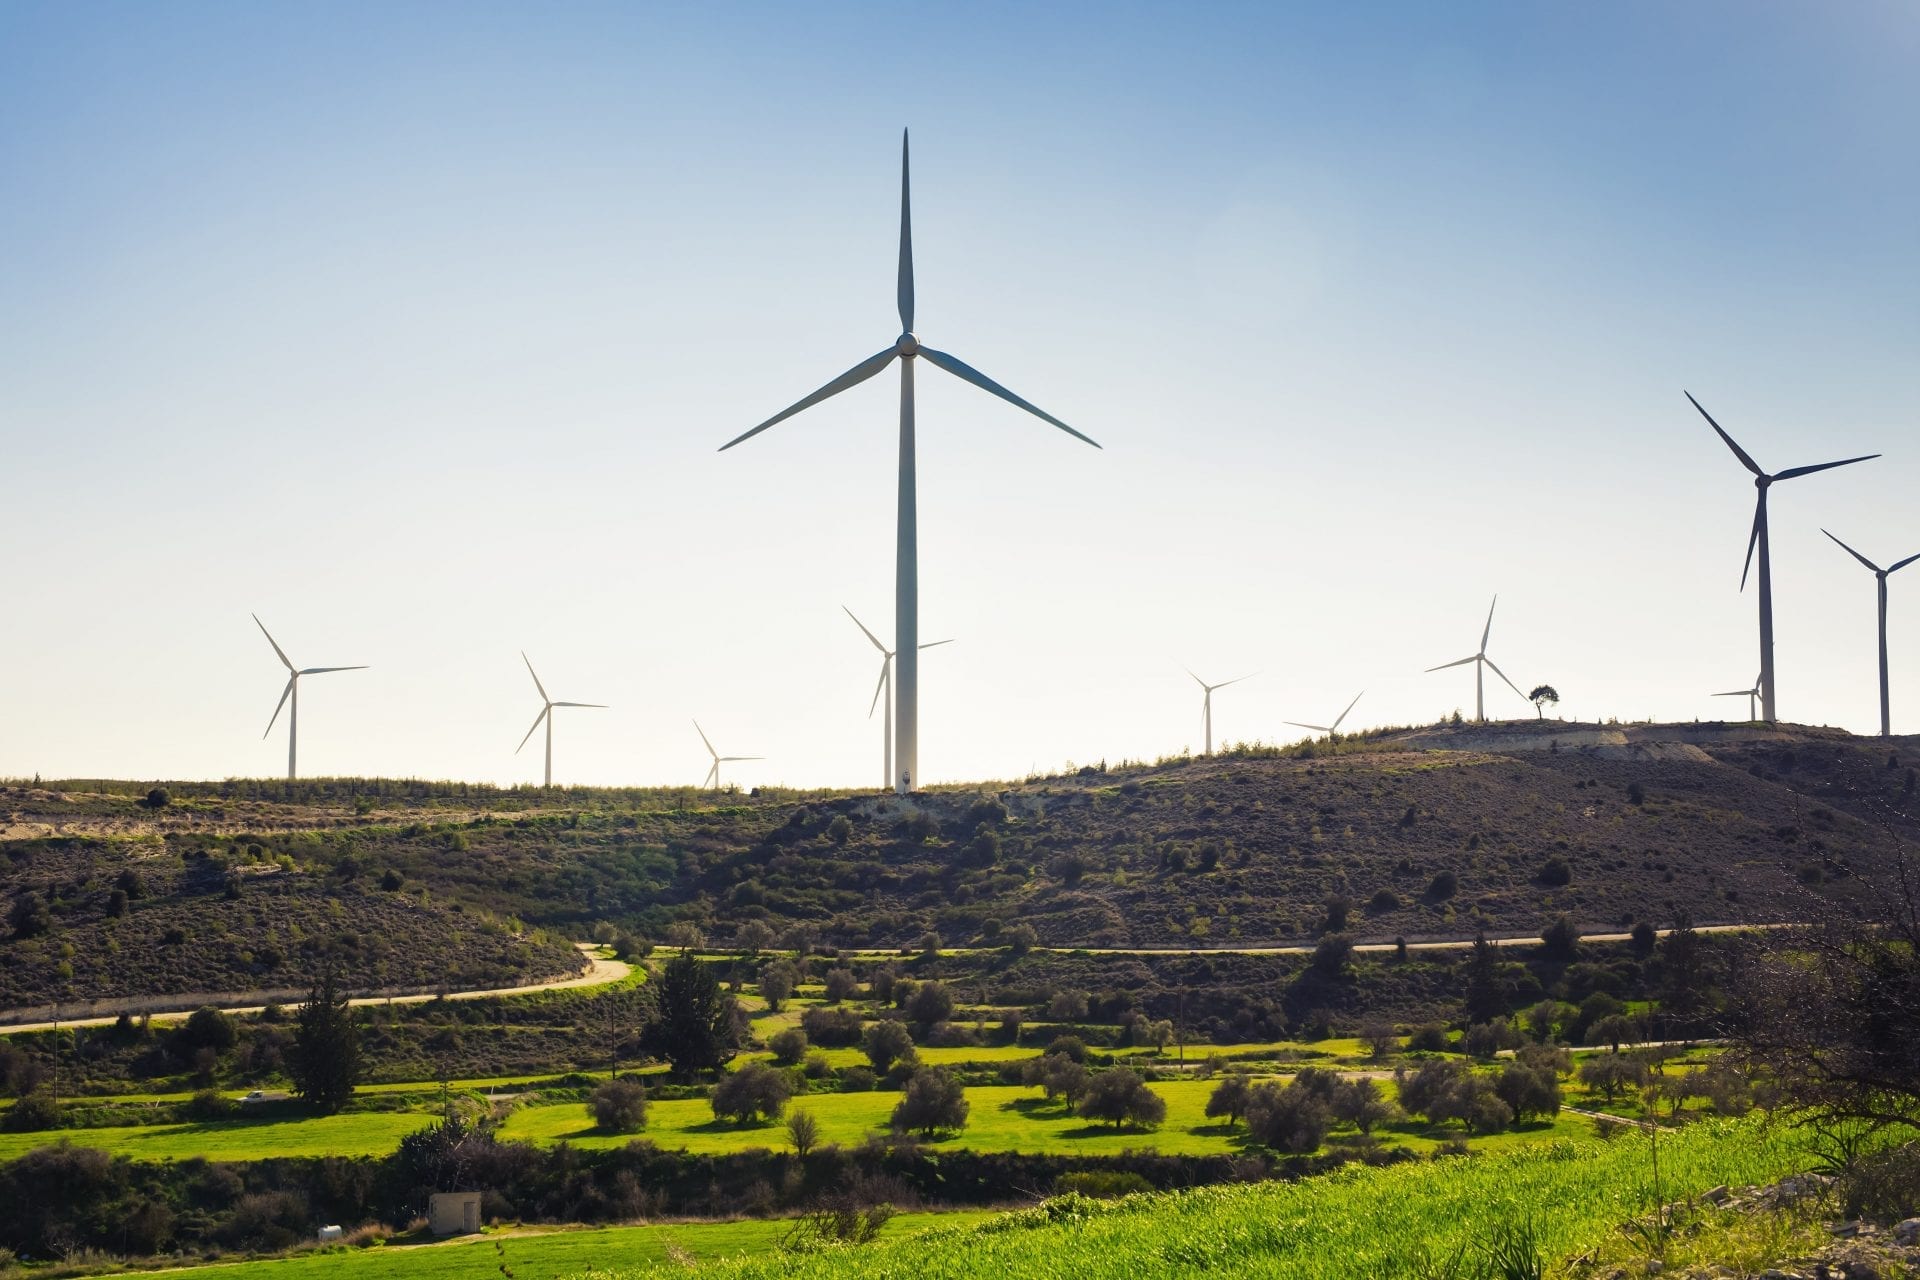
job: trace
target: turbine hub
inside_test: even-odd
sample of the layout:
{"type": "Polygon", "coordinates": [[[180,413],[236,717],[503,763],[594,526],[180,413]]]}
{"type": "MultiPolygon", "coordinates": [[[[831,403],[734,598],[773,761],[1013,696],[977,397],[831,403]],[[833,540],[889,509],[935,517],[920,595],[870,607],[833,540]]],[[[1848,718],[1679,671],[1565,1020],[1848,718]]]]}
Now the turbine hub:
{"type": "Polygon", "coordinates": [[[1754,482],[1757,488],[1763,491],[1768,488],[1773,481],[1774,477],[1764,474],[1756,477],[1754,482]]]}
{"type": "Polygon", "coordinates": [[[898,339],[896,345],[897,352],[903,357],[911,358],[917,355],[920,345],[916,335],[909,331],[902,334],[898,339]]]}

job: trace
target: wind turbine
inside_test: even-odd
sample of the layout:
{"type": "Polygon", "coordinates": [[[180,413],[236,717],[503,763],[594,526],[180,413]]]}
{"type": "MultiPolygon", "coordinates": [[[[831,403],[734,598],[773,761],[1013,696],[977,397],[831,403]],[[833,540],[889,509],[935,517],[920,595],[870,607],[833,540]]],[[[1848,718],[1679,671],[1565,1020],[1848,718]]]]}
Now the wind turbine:
{"type": "Polygon", "coordinates": [[[913,329],[915,299],[910,222],[908,139],[903,129],[901,215],[896,302],[903,332],[892,345],[858,364],[808,396],[721,447],[723,452],[796,414],[870,378],[898,359],[901,373],[900,393],[896,563],[895,652],[898,669],[898,690],[895,702],[897,758],[890,784],[901,794],[909,791],[917,770],[918,704],[918,603],[914,369],[918,357],[1004,400],[1098,449],[1097,443],[955,357],[921,344],[913,329]]]}
{"type": "Polygon", "coordinates": [[[1711,696],[1740,697],[1746,697],[1749,701],[1749,720],[1757,723],[1758,717],[1755,703],[1761,693],[1762,683],[1758,676],[1754,685],[1750,690],[1730,691],[1716,693],[1711,696]]]}
{"type": "Polygon", "coordinates": [[[1304,728],[1326,734],[1330,736],[1337,732],[1340,725],[1352,709],[1364,694],[1364,690],[1351,701],[1348,706],[1333,722],[1331,726],[1321,726],[1296,722],[1282,722],[1291,726],[1304,728]]]}
{"type": "Polygon", "coordinates": [[[1476,663],[1476,723],[1484,723],[1484,669],[1490,668],[1521,697],[1526,697],[1486,655],[1494,609],[1497,605],[1497,594],[1490,608],[1479,649],[1476,654],[1459,660],[1428,669],[1429,673],[1469,663],[1476,663]]]}
{"type": "Polygon", "coordinates": [[[1759,558],[1758,604],[1761,668],[1760,680],[1761,716],[1768,724],[1777,721],[1777,712],[1773,642],[1772,586],[1767,513],[1768,490],[1773,483],[1879,457],[1877,453],[1827,463],[1794,468],[1768,475],[1719,425],[1687,391],[1687,397],[1743,465],[1753,474],[1758,496],[1741,585],[1743,591],[1757,545],[1759,558]]]}
{"type": "Polygon", "coordinates": [[[1890,710],[1887,632],[1887,612],[1888,600],[1887,579],[1890,574],[1920,559],[1920,554],[1908,557],[1883,570],[1829,532],[1823,529],[1825,534],[1876,575],[1878,588],[1878,621],[1881,737],[1890,737],[1890,710]]]}
{"type": "Polygon", "coordinates": [[[720,787],[720,764],[730,762],[756,761],[764,758],[747,756],[720,756],[695,720],[695,728],[713,759],[709,773],[703,781],[703,786],[711,783],[713,790],[718,791],[720,787]]]}
{"type": "Polygon", "coordinates": [[[542,721],[546,722],[545,749],[545,767],[544,786],[549,789],[552,785],[553,709],[557,707],[575,707],[605,709],[605,704],[592,704],[564,701],[555,701],[550,698],[531,665],[530,660],[523,651],[523,659],[543,701],[543,709],[516,750],[516,755],[525,746],[535,730],[540,728],[542,721]]]}
{"type": "Polygon", "coordinates": [[[1256,672],[1224,682],[1208,685],[1189,669],[1188,674],[1203,688],[1203,712],[1205,743],[1205,755],[1210,757],[1212,753],[1211,746],[1211,693],[1216,690],[1252,677],[1256,672]]]}
{"type": "MultiPolygon", "coordinates": [[[[893,785],[893,731],[891,677],[894,651],[887,649],[844,604],[843,609],[866,637],[882,655],[882,666],[873,701],[870,705],[869,718],[885,697],[889,714],[884,718],[885,728],[884,735],[883,788],[893,785]]],[[[951,639],[924,643],[919,646],[922,650],[950,643],[951,639]]]]}
{"type": "Polygon", "coordinates": [[[297,743],[298,681],[303,676],[367,668],[365,664],[343,667],[296,669],[283,651],[255,614],[251,615],[290,674],[281,698],[263,735],[263,739],[270,733],[281,709],[291,700],[288,757],[288,780],[296,778],[297,743]]]}

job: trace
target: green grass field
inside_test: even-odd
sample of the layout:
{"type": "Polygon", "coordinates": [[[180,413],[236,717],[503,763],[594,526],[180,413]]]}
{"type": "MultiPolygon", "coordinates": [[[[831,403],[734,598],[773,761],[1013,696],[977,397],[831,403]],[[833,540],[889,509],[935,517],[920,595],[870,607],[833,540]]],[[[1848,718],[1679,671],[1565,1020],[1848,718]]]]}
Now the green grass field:
{"type": "Polygon", "coordinates": [[[357,1112],[323,1117],[263,1120],[237,1120],[0,1134],[0,1160],[10,1160],[61,1140],[143,1160],[183,1159],[198,1156],[213,1160],[256,1160],[282,1156],[383,1155],[396,1149],[402,1137],[436,1119],[424,1113],[357,1112]]]}
{"type": "MultiPolygon", "coordinates": [[[[552,1231],[520,1235],[494,1233],[431,1244],[304,1252],[290,1257],[191,1267],[192,1280],[389,1280],[431,1280],[496,1276],[503,1262],[516,1280],[542,1280],[612,1267],[668,1262],[676,1255],[707,1261],[776,1250],[792,1224],[784,1220],[747,1219],[734,1222],[667,1224],[552,1231]]],[[[971,1212],[900,1214],[885,1225],[883,1240],[900,1238],[937,1226],[975,1225],[995,1215],[979,1211],[971,1212]]]]}
{"type": "MultiPolygon", "coordinates": [[[[1495,1230],[1526,1223],[1548,1268],[1584,1250],[1617,1240],[1620,1226],[1657,1203],[1649,1182],[1649,1142],[1634,1134],[1609,1144],[1557,1142],[1496,1156],[1405,1164],[1383,1169],[1355,1167],[1313,1179],[1131,1197],[1120,1202],[1019,1211],[978,1226],[936,1231],[858,1249],[815,1254],[748,1257],[709,1265],[702,1274],[739,1280],[819,1280],[1073,1277],[1079,1280],[1226,1276],[1299,1280],[1390,1280],[1453,1273],[1446,1261],[1457,1254],[1476,1263],[1495,1230]]],[[[1712,1187],[1770,1181],[1812,1163],[1804,1132],[1757,1122],[1705,1122],[1661,1139],[1659,1200],[1671,1201],[1712,1187]]],[[[682,1273],[645,1258],[596,1260],[596,1278],[611,1264],[618,1280],[682,1273]]]]}

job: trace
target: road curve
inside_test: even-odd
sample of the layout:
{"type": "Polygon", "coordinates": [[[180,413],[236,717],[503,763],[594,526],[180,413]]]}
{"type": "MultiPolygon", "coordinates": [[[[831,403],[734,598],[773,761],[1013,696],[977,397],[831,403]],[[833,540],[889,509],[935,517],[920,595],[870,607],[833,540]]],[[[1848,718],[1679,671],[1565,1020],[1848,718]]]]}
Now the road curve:
{"type": "MultiPolygon", "coordinates": [[[[576,943],[589,967],[584,973],[521,986],[445,993],[444,999],[470,1000],[612,984],[629,976],[632,967],[625,962],[598,955],[596,944],[576,943]]],[[[91,1017],[0,1025],[0,1035],[44,1031],[62,1028],[105,1026],[115,1024],[120,1014],[91,1017]]],[[[442,997],[433,991],[403,995],[356,997],[349,1000],[351,1006],[424,1003],[442,997]]],[[[162,1024],[182,1021],[203,1005],[155,1011],[138,1015],[162,1024]]],[[[267,1005],[259,1003],[243,1005],[215,1005],[230,1014],[252,1014],[262,1012],[267,1005]]]]}

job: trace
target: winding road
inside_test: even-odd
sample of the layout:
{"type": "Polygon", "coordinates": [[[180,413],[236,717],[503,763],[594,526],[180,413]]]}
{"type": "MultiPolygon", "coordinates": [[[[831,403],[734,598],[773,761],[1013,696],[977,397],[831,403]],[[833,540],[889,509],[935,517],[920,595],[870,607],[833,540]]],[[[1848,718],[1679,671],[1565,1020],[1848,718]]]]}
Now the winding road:
{"type": "MultiPolygon", "coordinates": [[[[456,1001],[511,996],[556,990],[607,985],[625,979],[632,972],[632,965],[600,955],[597,944],[575,943],[588,965],[586,972],[527,985],[446,993],[443,998],[456,1001]]],[[[9,1024],[0,1023],[0,1035],[46,1031],[62,1028],[105,1026],[115,1024],[120,1014],[9,1024]]],[[[355,997],[348,1001],[353,1006],[423,1003],[443,997],[437,992],[416,992],[401,995],[355,997]]],[[[141,1013],[157,1023],[182,1021],[208,1002],[200,1001],[191,1005],[141,1013]]],[[[262,1012],[267,1005],[262,1002],[242,1005],[219,1004],[215,1006],[230,1014],[252,1014],[262,1012]]],[[[6,1017],[5,1011],[0,1011],[0,1021],[6,1017]]]]}

